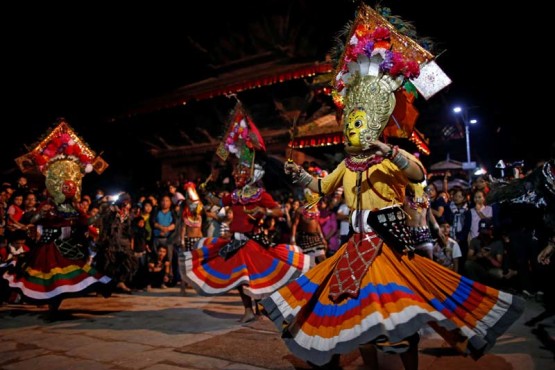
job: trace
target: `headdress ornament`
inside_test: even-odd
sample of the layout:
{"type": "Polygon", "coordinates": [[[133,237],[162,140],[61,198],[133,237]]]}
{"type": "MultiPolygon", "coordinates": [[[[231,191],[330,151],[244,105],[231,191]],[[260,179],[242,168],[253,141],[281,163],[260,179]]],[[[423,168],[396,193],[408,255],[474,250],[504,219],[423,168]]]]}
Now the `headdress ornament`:
{"type": "Polygon", "coordinates": [[[109,166],[101,157],[96,155],[83,140],[75,132],[64,119],[60,119],[55,127],[49,131],[43,139],[28,153],[16,159],[17,164],[23,173],[37,170],[44,174],[46,187],[56,203],[60,204],[73,197],[80,199],[81,181],[84,174],[94,171],[100,174],[109,166]]]}
{"type": "Polygon", "coordinates": [[[251,118],[245,110],[242,104],[238,101],[231,113],[226,133],[222,141],[219,146],[216,154],[223,160],[227,160],[230,153],[235,155],[241,162],[252,163],[255,151],[265,151],[266,149],[263,139],[258,129],[251,118]]]}
{"type": "Polygon", "coordinates": [[[76,133],[64,119],[59,119],[55,127],[48,131],[46,135],[38,142],[30,152],[16,159],[16,162],[22,172],[26,173],[37,169],[45,175],[50,166],[61,160],[68,160],[76,163],[79,167],[82,173],[89,173],[93,171],[100,174],[109,166],[101,157],[96,155],[90,148],[86,142],[80,137],[76,133]]]}
{"type": "Polygon", "coordinates": [[[266,152],[266,147],[263,139],[257,127],[240,102],[238,101],[231,113],[227,130],[222,141],[217,149],[216,154],[223,160],[227,160],[230,153],[235,155],[238,159],[238,165],[250,168],[251,170],[250,183],[254,183],[262,178],[264,174],[264,170],[262,166],[255,162],[255,155],[257,151],[262,152],[266,152]]]}
{"type": "MultiPolygon", "coordinates": [[[[333,95],[335,104],[347,114],[356,109],[362,109],[368,114],[369,140],[374,140],[379,137],[390,120],[390,116],[395,108],[397,99],[407,100],[411,103],[417,90],[427,99],[452,82],[436,64],[430,51],[426,49],[430,44],[429,39],[424,39],[421,46],[416,40],[416,33],[411,25],[397,17],[391,16],[389,8],[380,8],[380,13],[365,4],[361,4],[354,20],[348,29],[347,37],[336,50],[337,63],[333,95]],[[398,93],[402,90],[403,94],[398,93]]],[[[418,113],[412,112],[408,123],[411,131],[418,113]]],[[[393,120],[400,130],[403,123],[393,120]]]]}
{"type": "Polygon", "coordinates": [[[198,226],[198,221],[190,219],[193,217],[198,217],[201,213],[203,208],[203,204],[197,192],[195,183],[189,181],[184,184],[183,188],[185,191],[185,197],[186,201],[185,206],[183,212],[183,216],[185,221],[188,226],[198,226]]]}

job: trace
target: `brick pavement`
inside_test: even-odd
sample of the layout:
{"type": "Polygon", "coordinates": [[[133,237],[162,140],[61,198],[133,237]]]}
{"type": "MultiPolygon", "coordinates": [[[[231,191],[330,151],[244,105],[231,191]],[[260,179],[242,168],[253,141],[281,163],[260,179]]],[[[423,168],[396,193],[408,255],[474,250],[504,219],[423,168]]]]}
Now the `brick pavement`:
{"type": "MultiPolygon", "coordinates": [[[[187,352],[197,343],[225,343],[224,339],[245,335],[245,341],[237,340],[237,346],[251,345],[246,337],[258,332],[272,337],[273,326],[265,318],[254,324],[242,325],[237,322],[242,313],[241,301],[236,293],[215,297],[200,297],[189,291],[186,297],[180,296],[177,287],[145,293],[136,293],[132,295],[115,295],[108,299],[92,296],[63,301],[60,315],[52,321],[45,309],[29,305],[0,305],[0,370],[132,369],[163,370],[192,369],[196,370],[221,369],[231,370],[306,369],[311,368],[289,354],[276,332],[272,342],[275,347],[272,356],[279,356],[275,362],[269,354],[262,353],[255,348],[245,350],[249,357],[227,356],[225,351],[206,351],[214,354],[202,355],[187,352]],[[265,364],[262,368],[252,363],[265,364]]],[[[543,341],[553,346],[555,330],[555,318],[545,319],[536,334],[523,323],[541,312],[541,305],[529,299],[524,315],[498,341],[492,351],[478,361],[463,357],[453,352],[438,335],[431,331],[425,331],[420,346],[420,368],[428,370],[535,369],[547,370],[555,369],[554,353],[544,347],[543,341]]],[[[398,356],[379,354],[380,370],[403,369],[398,356]]],[[[364,369],[361,357],[355,351],[344,359],[344,370],[364,369]]]]}

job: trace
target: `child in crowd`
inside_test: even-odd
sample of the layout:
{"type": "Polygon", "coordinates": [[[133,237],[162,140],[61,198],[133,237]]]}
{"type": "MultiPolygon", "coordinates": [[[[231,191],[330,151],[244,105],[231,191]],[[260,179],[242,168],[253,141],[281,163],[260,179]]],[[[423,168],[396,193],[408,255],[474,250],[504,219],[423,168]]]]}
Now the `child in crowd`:
{"type": "Polygon", "coordinates": [[[154,260],[151,260],[148,265],[149,279],[147,287],[147,291],[150,291],[151,287],[155,287],[163,289],[167,288],[166,284],[170,281],[170,263],[168,255],[168,250],[167,246],[163,245],[159,245],[157,250],[157,254],[154,260]]]}
{"type": "Polygon", "coordinates": [[[439,225],[440,229],[440,233],[445,237],[441,238],[437,238],[433,248],[433,259],[441,265],[450,269],[453,271],[457,272],[459,267],[459,259],[462,255],[460,247],[456,240],[450,237],[451,226],[448,221],[444,221],[439,225]]]}

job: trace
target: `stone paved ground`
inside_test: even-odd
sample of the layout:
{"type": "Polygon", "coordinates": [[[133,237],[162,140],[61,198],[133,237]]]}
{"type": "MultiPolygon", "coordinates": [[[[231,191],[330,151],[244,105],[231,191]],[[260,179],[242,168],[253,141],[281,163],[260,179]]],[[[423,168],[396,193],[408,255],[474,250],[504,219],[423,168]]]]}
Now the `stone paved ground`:
{"type": "MultiPolygon", "coordinates": [[[[108,299],[92,296],[63,301],[60,315],[53,320],[43,308],[27,305],[0,305],[0,370],[107,369],[140,369],[151,370],[204,369],[254,370],[275,369],[309,369],[308,365],[290,355],[276,333],[274,339],[272,325],[264,318],[255,324],[242,325],[237,322],[242,312],[241,301],[235,292],[220,297],[200,297],[189,291],[186,297],[180,296],[177,287],[130,295],[115,295],[108,299]],[[232,343],[242,350],[231,356],[223,349],[215,348],[200,356],[196,343],[232,343]],[[255,332],[274,341],[269,344],[275,347],[271,354],[264,353],[252,338],[255,332]]],[[[541,312],[541,305],[530,299],[524,314],[498,342],[491,352],[477,361],[457,355],[435,333],[426,331],[422,337],[420,348],[420,369],[432,370],[555,369],[553,342],[555,331],[554,317],[543,321],[534,331],[523,323],[541,312]]],[[[395,356],[379,354],[380,369],[402,369],[399,358],[395,356]]],[[[361,357],[356,352],[344,358],[344,370],[364,369],[361,357]]]]}

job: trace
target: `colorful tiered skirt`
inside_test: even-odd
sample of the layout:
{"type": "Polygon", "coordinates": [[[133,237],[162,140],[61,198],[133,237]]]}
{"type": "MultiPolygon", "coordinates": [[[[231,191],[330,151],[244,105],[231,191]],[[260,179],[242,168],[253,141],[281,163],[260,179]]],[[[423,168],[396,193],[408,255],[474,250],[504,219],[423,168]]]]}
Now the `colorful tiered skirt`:
{"type": "Polygon", "coordinates": [[[2,276],[8,281],[9,287],[20,291],[25,301],[38,304],[45,304],[55,301],[59,301],[65,298],[80,296],[92,291],[98,291],[108,296],[111,278],[100,273],[84,259],[73,260],[64,257],[53,243],[40,246],[30,252],[28,265],[20,271],[14,262],[2,276]]]}
{"type": "Polygon", "coordinates": [[[316,266],[304,275],[275,292],[261,302],[269,317],[283,334],[284,341],[294,355],[317,365],[322,365],[330,361],[332,355],[352,352],[360,345],[370,342],[400,343],[428,324],[433,328],[450,344],[462,352],[477,358],[494,345],[496,339],[523,313],[524,301],[520,298],[467,279],[429,259],[418,256],[400,255],[384,245],[369,268],[362,277],[358,295],[333,302],[329,297],[333,271],[346,249],[345,244],[335,255],[316,266]]]}
{"type": "Polygon", "coordinates": [[[229,258],[225,259],[219,254],[220,249],[227,244],[229,240],[218,238],[205,238],[199,242],[197,249],[185,252],[185,264],[187,280],[191,283],[197,292],[202,295],[214,295],[223,294],[240,285],[244,286],[244,293],[255,299],[260,299],[269,295],[292,280],[296,279],[308,270],[311,264],[311,258],[304,255],[300,249],[294,245],[280,244],[269,248],[265,248],[253,240],[249,240],[229,258]]]}

